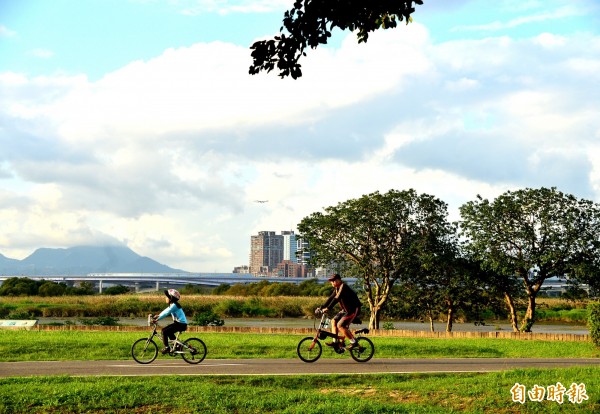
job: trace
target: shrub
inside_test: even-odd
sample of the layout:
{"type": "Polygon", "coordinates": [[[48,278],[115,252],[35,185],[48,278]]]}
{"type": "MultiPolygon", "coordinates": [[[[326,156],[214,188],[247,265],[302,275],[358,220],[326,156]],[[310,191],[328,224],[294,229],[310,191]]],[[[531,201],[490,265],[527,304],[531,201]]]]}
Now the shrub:
{"type": "Polygon", "coordinates": [[[211,311],[207,311],[195,315],[193,319],[193,324],[200,326],[223,326],[225,321],[218,316],[218,315],[211,311]]]}
{"type": "Polygon", "coordinates": [[[106,317],[100,317],[89,319],[80,319],[79,322],[83,325],[92,326],[90,325],[111,326],[118,326],[118,318],[108,316],[106,317]]]}
{"type": "Polygon", "coordinates": [[[215,308],[215,312],[220,315],[228,317],[240,317],[242,314],[242,302],[237,300],[226,300],[219,303],[215,308]]]}
{"type": "Polygon", "coordinates": [[[103,290],[103,294],[106,295],[118,295],[128,293],[130,291],[128,287],[121,285],[115,285],[117,286],[112,286],[107,288],[103,290]]]}
{"type": "Polygon", "coordinates": [[[395,323],[387,321],[389,322],[384,322],[382,325],[382,329],[385,330],[394,330],[395,328],[394,324],[395,323]]]}
{"type": "Polygon", "coordinates": [[[8,319],[15,320],[26,320],[31,319],[32,316],[27,312],[21,311],[14,311],[8,314],[8,319]]]}
{"type": "Polygon", "coordinates": [[[588,322],[588,326],[590,331],[590,335],[593,343],[598,347],[600,347],[600,302],[596,303],[590,303],[588,306],[589,315],[588,322]]]}

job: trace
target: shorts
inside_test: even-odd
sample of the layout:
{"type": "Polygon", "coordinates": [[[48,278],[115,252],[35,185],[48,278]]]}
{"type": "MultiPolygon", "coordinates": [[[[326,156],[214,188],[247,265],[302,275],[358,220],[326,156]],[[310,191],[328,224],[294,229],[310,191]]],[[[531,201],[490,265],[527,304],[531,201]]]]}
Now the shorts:
{"type": "Polygon", "coordinates": [[[356,319],[357,319],[360,314],[360,308],[357,308],[353,313],[349,314],[349,313],[345,311],[341,311],[337,314],[335,315],[333,319],[338,327],[348,328],[351,323],[356,319]]]}

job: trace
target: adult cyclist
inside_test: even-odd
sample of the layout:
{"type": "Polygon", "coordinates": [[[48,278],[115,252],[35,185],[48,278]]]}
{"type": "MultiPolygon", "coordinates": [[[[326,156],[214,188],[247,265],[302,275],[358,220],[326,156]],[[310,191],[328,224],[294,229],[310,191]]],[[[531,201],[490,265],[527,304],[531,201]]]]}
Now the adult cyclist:
{"type": "Polygon", "coordinates": [[[357,346],[356,340],[348,326],[353,322],[360,323],[359,317],[361,310],[361,303],[356,293],[345,283],[341,280],[341,276],[337,273],[328,278],[334,288],[332,293],[323,306],[316,310],[324,313],[338,302],[342,310],[337,313],[333,319],[332,328],[332,333],[336,335],[334,340],[330,343],[325,344],[334,347],[338,345],[338,331],[342,333],[344,337],[349,338],[350,344],[346,349],[350,350],[357,346]]]}

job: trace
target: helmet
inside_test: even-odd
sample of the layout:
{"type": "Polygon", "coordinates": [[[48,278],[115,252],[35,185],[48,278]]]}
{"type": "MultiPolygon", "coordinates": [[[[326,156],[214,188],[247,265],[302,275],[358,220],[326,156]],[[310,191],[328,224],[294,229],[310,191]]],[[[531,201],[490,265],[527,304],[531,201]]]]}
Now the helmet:
{"type": "Polygon", "coordinates": [[[171,300],[169,301],[175,302],[179,300],[181,296],[179,292],[177,290],[173,289],[169,289],[164,291],[165,295],[171,300]]]}

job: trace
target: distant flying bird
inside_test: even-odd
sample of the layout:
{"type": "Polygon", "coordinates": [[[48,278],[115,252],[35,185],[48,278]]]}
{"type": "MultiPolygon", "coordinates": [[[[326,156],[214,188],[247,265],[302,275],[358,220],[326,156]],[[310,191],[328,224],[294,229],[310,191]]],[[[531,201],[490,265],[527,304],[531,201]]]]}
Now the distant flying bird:
{"type": "Polygon", "coordinates": [[[256,200],[253,202],[260,203],[266,203],[269,201],[267,200],[256,200]]]}

